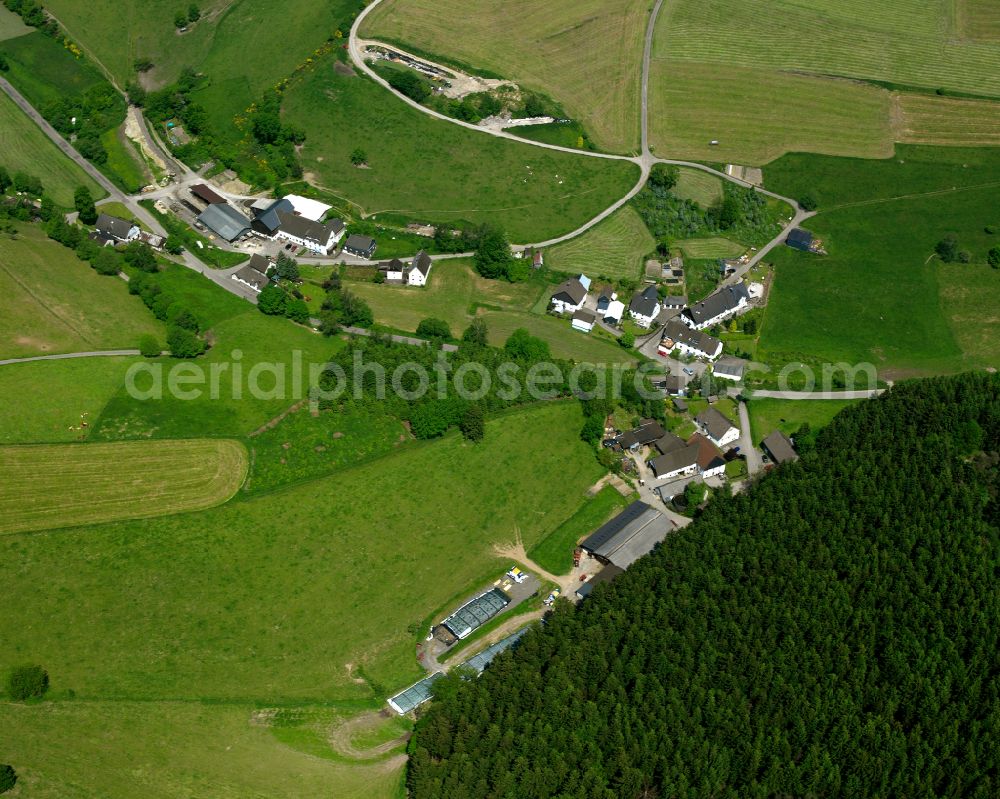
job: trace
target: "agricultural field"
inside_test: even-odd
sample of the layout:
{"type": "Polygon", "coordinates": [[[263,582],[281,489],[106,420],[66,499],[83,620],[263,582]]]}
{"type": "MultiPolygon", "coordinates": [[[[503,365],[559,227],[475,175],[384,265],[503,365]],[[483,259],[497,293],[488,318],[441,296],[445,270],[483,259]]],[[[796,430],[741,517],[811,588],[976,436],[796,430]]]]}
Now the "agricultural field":
{"type": "Polygon", "coordinates": [[[15,412],[0,413],[0,444],[36,442],[65,442],[86,440],[104,405],[124,386],[126,373],[132,365],[144,361],[140,356],[128,357],[106,357],[21,363],[0,366],[0,396],[20,398],[15,412]]]}
{"type": "Polygon", "coordinates": [[[827,425],[839,411],[858,402],[850,400],[785,400],[765,398],[754,398],[748,404],[751,426],[752,439],[755,445],[759,445],[764,438],[776,429],[790,436],[797,432],[804,423],[808,424],[814,431],[827,425]]]}
{"type": "Polygon", "coordinates": [[[971,40],[995,44],[1000,43],[1000,6],[992,0],[955,0],[955,11],[958,22],[957,27],[964,37],[971,40]]]}
{"type": "Polygon", "coordinates": [[[634,360],[627,352],[611,342],[572,330],[568,322],[528,311],[533,305],[544,304],[552,286],[539,280],[517,283],[487,280],[478,276],[466,260],[436,261],[427,287],[422,289],[358,282],[349,284],[349,289],[371,305],[376,322],[404,331],[414,331],[421,320],[432,316],[448,322],[453,335],[459,336],[476,315],[487,322],[490,344],[501,346],[515,329],[522,327],[549,342],[553,356],[591,362],[628,362],[634,360]]]}
{"type": "Polygon", "coordinates": [[[175,799],[179,796],[209,796],[221,799],[264,799],[278,796],[297,799],[336,795],[337,799],[398,799],[404,760],[398,747],[385,755],[369,755],[366,741],[344,736],[354,727],[396,737],[401,733],[395,720],[376,717],[373,711],[324,707],[264,708],[257,704],[205,704],[187,701],[133,701],[106,697],[96,701],[62,701],[28,705],[0,704],[0,726],[4,731],[5,758],[18,763],[18,787],[13,795],[38,799],[108,799],[112,797],[142,797],[146,799],[175,799]]]}
{"type": "Polygon", "coordinates": [[[23,23],[20,16],[10,11],[4,6],[0,4],[0,42],[9,39],[25,35],[34,32],[32,28],[23,23]]]}
{"type": "Polygon", "coordinates": [[[829,256],[813,256],[782,248],[771,253],[777,269],[760,341],[757,358],[774,362],[816,359],[874,364],[882,377],[915,375],[991,365],[980,336],[982,318],[959,338],[955,334],[956,318],[970,318],[969,298],[962,286],[949,278],[954,273],[933,256],[935,244],[949,234],[957,236],[960,248],[969,252],[972,263],[964,266],[968,286],[986,286],[998,274],[985,265],[986,252],[997,240],[984,230],[997,222],[995,199],[998,173],[990,166],[996,154],[968,149],[951,152],[962,153],[964,166],[933,158],[929,148],[909,148],[912,160],[901,153],[898,161],[874,162],[843,160],[837,170],[826,159],[811,157],[816,167],[808,181],[800,170],[811,160],[796,157],[770,175],[793,187],[811,183],[820,198],[841,201],[810,221],[809,226],[825,243],[829,256]],[[846,202],[874,183],[884,197],[846,202]],[[944,288],[954,292],[948,312],[941,303],[944,288]],[[970,184],[964,187],[953,182],[956,172],[970,184]]]}
{"type": "Polygon", "coordinates": [[[906,143],[951,146],[1000,146],[1000,102],[958,99],[929,95],[904,94],[896,96],[895,131],[895,140],[906,143]]]}
{"type": "Polygon", "coordinates": [[[678,169],[678,181],[671,191],[675,196],[693,201],[705,208],[709,208],[714,204],[722,200],[723,196],[722,178],[704,171],[697,169],[682,167],[678,169]]]}
{"type": "Polygon", "coordinates": [[[36,225],[21,225],[15,239],[5,235],[0,236],[0,358],[26,357],[49,354],[111,349],[135,349],[143,334],[152,334],[163,342],[165,327],[148,311],[139,298],[129,295],[125,282],[112,277],[100,276],[86,263],[78,259],[73,252],[46,238],[36,225]]]}
{"type": "Polygon", "coordinates": [[[508,563],[495,557],[491,546],[520,536],[529,549],[577,510],[602,469],[578,433],[583,420],[579,402],[544,403],[488,422],[485,441],[473,445],[455,434],[300,486],[198,512],[23,536],[0,536],[0,582],[20,601],[0,615],[0,673],[26,660],[46,664],[54,691],[72,690],[82,699],[120,698],[241,701],[261,707],[349,699],[379,701],[421,675],[412,649],[431,621],[477,585],[490,584],[508,563]],[[407,490],[387,493],[386,475],[406,475],[407,490]]]}
{"type": "Polygon", "coordinates": [[[283,108],[287,120],[310,131],[302,152],[303,167],[319,187],[350,198],[369,214],[388,212],[430,222],[490,223],[506,229],[513,241],[524,243],[539,241],[573,230],[628,192],[638,177],[637,167],[629,163],[559,153],[466,130],[449,122],[434,119],[400,102],[391,102],[386,90],[369,80],[335,71],[332,59],[321,59],[286,91],[283,108]],[[363,141],[369,167],[361,170],[351,164],[349,155],[363,141]]]}
{"type": "Polygon", "coordinates": [[[745,246],[722,237],[710,237],[706,238],[687,239],[674,242],[674,246],[682,250],[684,256],[697,259],[720,258],[727,258],[736,257],[747,251],[745,246]]]}
{"type": "Polygon", "coordinates": [[[962,352],[962,360],[953,365],[955,369],[1000,365],[1000,315],[996,302],[988,303],[987,298],[996,298],[1000,292],[1000,277],[996,270],[960,264],[941,264],[938,276],[942,310],[954,337],[962,352]]]}
{"type": "Polygon", "coordinates": [[[580,236],[547,249],[544,254],[546,267],[554,271],[566,273],[585,273],[593,279],[602,276],[615,280],[620,278],[639,279],[645,256],[653,252],[656,243],[636,211],[631,205],[625,205],[611,216],[580,236]]]}
{"type": "Polygon", "coordinates": [[[240,442],[222,439],[184,441],[124,442],[108,444],[51,444],[0,447],[0,470],[6,478],[0,485],[0,534],[62,528],[205,509],[226,501],[236,493],[247,472],[247,452],[240,442]]]}
{"type": "Polygon", "coordinates": [[[367,17],[360,33],[367,38],[382,38],[407,44],[491,71],[524,87],[548,95],[561,104],[569,116],[581,122],[598,148],[623,153],[637,151],[639,143],[640,81],[644,34],[651,5],[622,0],[570,2],[566,0],[540,4],[525,0],[477,2],[474,13],[457,0],[388,0],[367,17]],[[461,20],[461,36],[455,36],[455,22],[461,20]],[[501,30],[503,45],[497,46],[501,30]]]}
{"type": "Polygon", "coordinates": [[[22,171],[35,176],[41,180],[47,194],[58,205],[72,208],[74,190],[80,186],[86,186],[97,200],[105,193],[85,172],[58,149],[27,115],[22,112],[6,94],[0,93],[0,164],[12,174],[22,171]]]}
{"type": "Polygon", "coordinates": [[[891,95],[888,91],[854,82],[775,71],[749,66],[679,61],[671,50],[671,58],[651,62],[649,95],[650,111],[650,144],[655,153],[663,157],[762,165],[790,151],[805,151],[883,159],[892,155],[893,140],[890,118],[891,95]]]}

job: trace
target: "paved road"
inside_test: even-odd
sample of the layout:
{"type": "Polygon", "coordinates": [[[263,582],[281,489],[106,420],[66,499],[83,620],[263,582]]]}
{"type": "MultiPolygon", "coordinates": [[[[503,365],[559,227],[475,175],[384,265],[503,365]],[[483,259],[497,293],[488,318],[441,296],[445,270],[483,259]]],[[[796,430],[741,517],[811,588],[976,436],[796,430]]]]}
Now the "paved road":
{"type": "Polygon", "coordinates": [[[118,350],[94,351],[38,356],[0,360],[0,366],[21,363],[56,360],[84,358],[103,357],[137,356],[141,354],[138,349],[124,349],[118,350]]]}
{"type": "Polygon", "coordinates": [[[763,463],[760,452],[753,446],[750,420],[746,402],[738,402],[738,410],[741,430],[740,449],[746,460],[749,475],[753,476],[763,470],[763,463]]]}

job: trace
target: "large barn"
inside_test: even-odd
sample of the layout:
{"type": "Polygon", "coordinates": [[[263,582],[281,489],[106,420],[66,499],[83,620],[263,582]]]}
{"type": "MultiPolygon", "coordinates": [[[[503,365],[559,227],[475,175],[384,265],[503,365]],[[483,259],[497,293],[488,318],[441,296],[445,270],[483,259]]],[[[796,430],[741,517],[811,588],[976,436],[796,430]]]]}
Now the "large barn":
{"type": "Polygon", "coordinates": [[[587,538],[581,545],[582,549],[603,563],[614,565],[624,570],[638,559],[652,550],[656,544],[662,541],[671,528],[671,523],[665,514],[642,501],[637,500],[587,538]]]}

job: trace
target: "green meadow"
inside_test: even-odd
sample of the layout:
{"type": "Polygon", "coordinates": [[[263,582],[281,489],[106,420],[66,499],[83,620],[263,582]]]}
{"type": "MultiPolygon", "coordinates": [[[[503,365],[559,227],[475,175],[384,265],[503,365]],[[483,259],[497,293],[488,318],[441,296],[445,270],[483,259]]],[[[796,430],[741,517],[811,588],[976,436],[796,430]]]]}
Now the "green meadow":
{"type": "Polygon", "coordinates": [[[826,426],[840,410],[853,404],[857,401],[845,400],[785,400],[766,398],[754,398],[748,403],[753,441],[756,446],[768,435],[775,430],[779,430],[790,436],[797,432],[803,424],[808,424],[814,430],[826,426]]]}
{"type": "Polygon", "coordinates": [[[612,279],[624,278],[639,279],[643,264],[643,259],[655,250],[655,242],[639,215],[631,205],[625,205],[609,217],[580,236],[547,249],[544,254],[546,267],[554,271],[568,273],[584,273],[594,279],[602,275],[612,279]]]}

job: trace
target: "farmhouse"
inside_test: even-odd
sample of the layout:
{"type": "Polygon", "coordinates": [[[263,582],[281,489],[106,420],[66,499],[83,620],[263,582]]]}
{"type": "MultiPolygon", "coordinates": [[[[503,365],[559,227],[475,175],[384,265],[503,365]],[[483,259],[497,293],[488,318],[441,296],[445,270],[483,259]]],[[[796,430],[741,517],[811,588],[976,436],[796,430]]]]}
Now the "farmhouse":
{"type": "Polygon", "coordinates": [[[629,313],[638,326],[649,329],[660,310],[659,298],[655,286],[649,286],[641,291],[636,292],[633,296],[629,306],[629,313]]]}
{"type": "Polygon", "coordinates": [[[97,232],[107,239],[113,240],[120,243],[126,243],[134,240],[139,237],[141,231],[138,225],[131,221],[105,214],[100,214],[95,225],[97,232]]]}
{"type": "Polygon", "coordinates": [[[722,453],[717,446],[704,436],[695,432],[688,441],[688,445],[693,445],[698,447],[697,463],[700,474],[705,478],[724,475],[726,463],[722,453]]]}
{"type": "Polygon", "coordinates": [[[552,295],[550,302],[551,308],[558,313],[575,312],[581,308],[587,296],[588,288],[580,278],[580,277],[569,278],[558,286],[552,295]]]}
{"type": "Polygon", "coordinates": [[[418,286],[422,286],[426,285],[433,263],[431,258],[426,251],[420,250],[415,256],[409,267],[405,268],[403,272],[403,280],[407,285],[418,286]]]}
{"type": "Polygon", "coordinates": [[[277,212],[294,213],[294,207],[289,200],[284,198],[276,200],[264,199],[255,201],[250,207],[253,218],[252,223],[252,228],[255,233],[268,238],[274,238],[278,232],[281,223],[277,212]]]}
{"type": "Polygon", "coordinates": [[[623,316],[625,312],[625,307],[623,303],[617,300],[613,300],[609,305],[603,317],[604,322],[610,325],[620,325],[623,316]]]}
{"type": "Polygon", "coordinates": [[[344,251],[363,258],[371,258],[375,251],[377,244],[373,238],[357,234],[352,234],[346,241],[344,245],[344,251]]]}
{"type": "Polygon", "coordinates": [[[403,272],[405,265],[403,261],[397,258],[395,258],[389,261],[379,264],[377,268],[379,272],[384,274],[386,282],[393,283],[402,283],[403,279],[403,272]]]}
{"type": "Polygon", "coordinates": [[[574,313],[571,324],[572,328],[585,333],[591,332],[596,322],[596,315],[592,312],[584,309],[580,309],[574,313]]]}
{"type": "Polygon", "coordinates": [[[775,430],[762,441],[761,445],[768,457],[775,463],[783,463],[798,460],[798,456],[793,447],[792,442],[784,433],[779,430],[775,430]]]}
{"type": "Polygon", "coordinates": [[[666,432],[657,420],[651,419],[642,419],[638,427],[619,436],[617,440],[622,449],[633,450],[651,444],[664,436],[666,432]]]}
{"type": "Polygon", "coordinates": [[[205,183],[199,183],[190,187],[191,194],[204,205],[223,204],[227,202],[225,198],[220,195],[205,183]]]}
{"type": "Polygon", "coordinates": [[[724,287],[700,302],[688,307],[682,317],[686,324],[696,329],[702,329],[721,322],[739,313],[749,307],[749,294],[746,288],[741,282],[733,286],[724,287]]]}
{"type": "Polygon", "coordinates": [[[734,356],[722,356],[713,366],[713,374],[717,377],[736,382],[742,380],[747,363],[744,359],[738,358],[734,356]]]}
{"type": "Polygon", "coordinates": [[[721,341],[698,330],[694,330],[675,320],[671,320],[664,325],[663,337],[657,351],[662,355],[667,355],[672,351],[676,349],[683,355],[713,360],[719,356],[724,348],[721,341]]]}
{"type": "Polygon", "coordinates": [[[225,241],[233,242],[247,235],[250,231],[250,225],[249,220],[231,206],[225,203],[209,205],[198,217],[198,221],[225,241]]]}
{"type": "Polygon", "coordinates": [[[232,275],[232,279],[249,287],[258,293],[270,282],[267,274],[271,267],[270,260],[258,254],[254,254],[248,263],[232,275]]]}
{"type": "Polygon", "coordinates": [[[740,435],[740,431],[731,421],[715,408],[709,407],[696,416],[695,421],[701,431],[718,447],[722,447],[737,440],[740,435]]]}
{"type": "Polygon", "coordinates": [[[671,524],[665,514],[642,501],[637,500],[627,507],[624,511],[601,527],[581,543],[581,548],[602,563],[626,569],[639,558],[648,553],[665,538],[671,524]]]}
{"type": "Polygon", "coordinates": [[[510,599],[504,592],[497,588],[493,588],[471,600],[456,611],[442,622],[442,626],[448,630],[459,640],[463,639],[502,610],[510,603],[510,599]]]}
{"type": "Polygon", "coordinates": [[[317,222],[322,220],[326,213],[333,207],[315,200],[301,196],[292,194],[293,195],[286,195],[283,199],[290,203],[295,214],[306,219],[317,222]]]}
{"type": "Polygon", "coordinates": [[[290,241],[301,246],[314,253],[325,256],[334,250],[345,232],[345,226],[342,220],[334,219],[324,223],[308,219],[304,217],[282,211],[277,211],[279,226],[273,237],[277,239],[290,241]]]}
{"type": "Polygon", "coordinates": [[[653,472],[657,479],[669,479],[680,476],[692,475],[698,473],[700,448],[697,444],[686,444],[684,447],[670,451],[648,461],[648,466],[653,472]]]}

